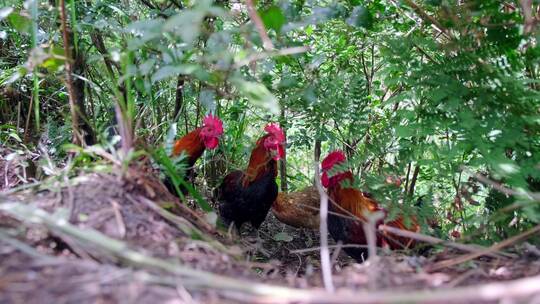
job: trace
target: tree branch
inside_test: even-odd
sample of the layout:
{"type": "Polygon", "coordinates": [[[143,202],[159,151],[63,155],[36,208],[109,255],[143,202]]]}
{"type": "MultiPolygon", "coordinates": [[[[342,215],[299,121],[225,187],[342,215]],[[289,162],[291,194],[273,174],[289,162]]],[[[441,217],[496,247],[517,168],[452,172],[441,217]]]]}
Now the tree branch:
{"type": "Polygon", "coordinates": [[[247,10],[248,8],[248,13],[258,32],[263,42],[263,47],[266,51],[270,51],[274,49],[274,46],[272,42],[267,33],[263,23],[259,15],[258,15],[253,3],[253,0],[246,0],[247,10]]]}

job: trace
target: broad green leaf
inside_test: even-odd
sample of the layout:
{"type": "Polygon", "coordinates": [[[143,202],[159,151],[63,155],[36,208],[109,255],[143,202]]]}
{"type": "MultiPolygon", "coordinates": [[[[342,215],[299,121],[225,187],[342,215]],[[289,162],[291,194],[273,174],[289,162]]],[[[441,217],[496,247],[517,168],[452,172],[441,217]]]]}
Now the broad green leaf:
{"type": "Polygon", "coordinates": [[[152,78],[152,82],[156,83],[155,82],[163,80],[173,76],[176,76],[180,74],[183,75],[188,75],[193,73],[199,68],[197,65],[193,64],[180,64],[182,65],[170,66],[172,65],[165,66],[159,69],[153,74],[152,78]]]}
{"type": "Polygon", "coordinates": [[[62,47],[56,45],[49,47],[48,57],[39,65],[44,68],[45,68],[50,72],[55,72],[59,70],[63,66],[65,62],[64,58],[64,51],[63,47],[62,47]]]}
{"type": "Polygon", "coordinates": [[[519,167],[514,164],[510,163],[502,163],[498,164],[498,169],[503,173],[508,175],[510,174],[514,174],[518,172],[519,172],[519,167]]]}
{"type": "Polygon", "coordinates": [[[7,19],[12,27],[17,31],[22,34],[28,34],[30,30],[31,26],[31,20],[29,17],[21,15],[20,13],[11,13],[7,18],[7,19]]]}
{"type": "Polygon", "coordinates": [[[263,85],[258,83],[252,82],[247,81],[239,78],[236,78],[231,81],[239,91],[243,95],[252,103],[257,106],[263,108],[267,110],[271,113],[276,115],[279,114],[279,104],[277,98],[263,85]]]}
{"type": "Polygon", "coordinates": [[[163,29],[172,33],[177,34],[182,38],[185,43],[191,44],[198,37],[200,33],[200,29],[202,21],[205,15],[205,12],[199,11],[186,10],[174,16],[169,18],[164,24],[163,29]]]}
{"type": "Polygon", "coordinates": [[[260,13],[261,18],[266,28],[273,29],[278,33],[279,33],[283,25],[285,24],[286,20],[285,16],[280,8],[276,6],[270,6],[270,7],[261,12],[260,13]]]}
{"type": "Polygon", "coordinates": [[[408,125],[400,125],[395,127],[397,137],[407,137],[414,136],[416,133],[416,128],[412,126],[408,125]]]}
{"type": "Polygon", "coordinates": [[[156,60],[152,58],[151,58],[142,63],[139,67],[139,71],[141,74],[142,75],[148,75],[156,64],[156,60]]]}
{"type": "Polygon", "coordinates": [[[348,20],[347,20],[349,24],[358,27],[362,27],[367,29],[371,29],[373,25],[374,20],[373,16],[369,10],[369,9],[364,6],[358,6],[353,9],[353,10],[348,20]]]}

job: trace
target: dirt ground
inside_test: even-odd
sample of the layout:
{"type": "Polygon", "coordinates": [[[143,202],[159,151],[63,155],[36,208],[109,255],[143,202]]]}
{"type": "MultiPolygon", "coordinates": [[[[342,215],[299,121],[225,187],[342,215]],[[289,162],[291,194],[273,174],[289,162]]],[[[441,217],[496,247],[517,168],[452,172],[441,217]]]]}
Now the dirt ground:
{"type": "MultiPolygon", "coordinates": [[[[2,180],[0,191],[0,303],[244,303],[327,302],[328,298],[304,297],[293,296],[298,291],[324,294],[320,263],[318,231],[294,228],[281,223],[270,213],[258,233],[246,226],[239,237],[215,228],[206,221],[203,214],[179,203],[149,170],[134,167],[124,171],[114,170],[107,173],[87,173],[72,177],[67,176],[50,178],[33,187],[14,192],[14,187],[30,182],[20,178],[21,161],[6,161],[4,156],[0,161],[2,180]],[[78,232],[94,229],[98,234],[78,232]],[[30,207],[19,209],[19,205],[30,207]]],[[[527,243],[521,243],[508,250],[512,258],[479,258],[435,271],[428,271],[437,262],[459,258],[464,252],[441,248],[432,250],[425,256],[409,252],[394,252],[382,254],[377,261],[357,264],[337,247],[331,245],[332,279],[338,295],[357,292],[377,292],[382,295],[402,292],[450,290],[471,286],[492,282],[508,281],[540,275],[540,250],[527,243]]],[[[486,299],[456,300],[451,296],[445,301],[411,301],[429,303],[499,303],[501,299],[486,299]]],[[[533,292],[522,296],[512,294],[505,303],[539,303],[533,292]]],[[[338,296],[330,302],[341,302],[338,296]]],[[[362,302],[360,297],[352,301],[348,302],[362,302]]],[[[389,302],[385,297],[378,302],[389,302]]]]}

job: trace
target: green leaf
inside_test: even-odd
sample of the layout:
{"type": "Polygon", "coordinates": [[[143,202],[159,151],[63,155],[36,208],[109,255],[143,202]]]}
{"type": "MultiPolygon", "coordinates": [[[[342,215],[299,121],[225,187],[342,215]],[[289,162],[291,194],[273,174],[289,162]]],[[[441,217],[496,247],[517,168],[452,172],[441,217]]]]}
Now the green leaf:
{"type": "Polygon", "coordinates": [[[139,71],[141,74],[142,75],[147,75],[151,72],[152,68],[156,65],[156,60],[152,58],[143,62],[139,67],[139,71]]]}
{"type": "Polygon", "coordinates": [[[441,5],[442,1],[443,0],[426,0],[426,4],[433,6],[437,6],[441,5]]]}
{"type": "Polygon", "coordinates": [[[231,81],[240,92],[243,95],[251,102],[255,105],[265,109],[275,115],[279,114],[280,107],[277,98],[263,85],[259,83],[251,82],[239,78],[235,78],[231,80],[231,81]]]}
{"type": "Polygon", "coordinates": [[[291,242],[293,239],[293,237],[289,234],[285,232],[279,232],[273,236],[273,239],[276,241],[291,242]]]}
{"type": "Polygon", "coordinates": [[[395,127],[396,135],[399,137],[408,137],[412,136],[416,134],[416,128],[415,128],[411,126],[404,125],[400,125],[395,127]]]}
{"type": "MultiPolygon", "coordinates": [[[[152,156],[156,162],[160,165],[162,169],[165,173],[171,179],[176,190],[182,201],[183,195],[179,187],[182,186],[187,189],[202,210],[206,212],[212,212],[213,210],[211,206],[193,186],[187,182],[177,173],[179,168],[173,162],[168,156],[164,148],[159,148],[151,152],[152,156]]],[[[183,153],[178,160],[180,163],[180,167],[183,167],[185,170],[185,154],[183,153]]]]}
{"type": "Polygon", "coordinates": [[[30,32],[31,24],[31,19],[18,13],[11,13],[7,18],[11,26],[20,33],[24,34],[28,34],[30,32]]]}
{"type": "Polygon", "coordinates": [[[432,100],[435,102],[439,102],[448,96],[448,94],[445,89],[440,88],[434,89],[431,93],[432,100]]]}
{"type": "Polygon", "coordinates": [[[353,9],[353,11],[347,21],[350,25],[358,27],[362,27],[367,29],[371,29],[373,25],[374,20],[373,16],[369,10],[369,9],[363,6],[358,6],[353,9]]]}
{"type": "Polygon", "coordinates": [[[200,96],[200,102],[205,108],[211,112],[214,112],[216,107],[215,96],[215,95],[214,91],[206,89],[205,89],[201,91],[200,96]]]}
{"type": "Polygon", "coordinates": [[[163,80],[173,76],[176,76],[180,74],[185,75],[189,75],[195,72],[199,68],[198,65],[192,64],[182,64],[180,65],[172,66],[168,65],[161,68],[153,74],[152,78],[152,82],[155,83],[155,82],[163,80]]]}
{"type": "Polygon", "coordinates": [[[11,132],[7,135],[10,137],[14,139],[18,142],[22,142],[22,140],[19,136],[18,134],[11,132]]]}
{"type": "Polygon", "coordinates": [[[64,49],[61,47],[54,45],[50,47],[49,52],[49,56],[39,65],[44,68],[45,68],[50,72],[52,73],[58,71],[63,66],[65,62],[64,58],[64,49]]]}
{"type": "Polygon", "coordinates": [[[177,34],[183,39],[183,41],[189,44],[193,43],[195,39],[199,36],[201,24],[204,17],[205,13],[201,11],[196,11],[186,10],[174,16],[169,18],[165,23],[163,27],[164,30],[177,34]]]}
{"type": "Polygon", "coordinates": [[[279,33],[283,25],[285,24],[286,20],[285,16],[280,8],[276,6],[272,6],[267,9],[261,12],[260,13],[261,18],[266,28],[274,29],[277,33],[279,33]]]}

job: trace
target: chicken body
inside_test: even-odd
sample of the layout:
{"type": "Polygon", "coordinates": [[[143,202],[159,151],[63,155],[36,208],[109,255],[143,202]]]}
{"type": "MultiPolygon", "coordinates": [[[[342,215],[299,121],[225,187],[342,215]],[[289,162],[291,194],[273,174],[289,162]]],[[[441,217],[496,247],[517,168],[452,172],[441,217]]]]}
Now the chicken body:
{"type": "Polygon", "coordinates": [[[276,183],[274,172],[269,170],[245,186],[243,182],[245,178],[244,172],[238,170],[232,172],[226,176],[220,188],[221,193],[219,211],[225,223],[229,224],[234,221],[236,227],[240,229],[241,225],[246,222],[250,222],[254,228],[259,228],[262,223],[265,219],[270,208],[274,200],[278,193],[278,187],[276,183]]]}
{"type": "MultiPolygon", "coordinates": [[[[331,212],[328,217],[328,228],[331,235],[336,241],[340,241],[345,244],[350,244],[367,245],[367,240],[365,234],[363,223],[368,220],[366,216],[378,211],[383,212],[386,218],[387,211],[379,206],[373,199],[366,197],[363,192],[353,188],[343,188],[340,186],[333,186],[329,191],[329,197],[337,204],[330,204],[329,209],[331,212]]],[[[377,232],[377,237],[376,242],[378,247],[388,247],[392,250],[410,248],[414,245],[414,240],[401,237],[383,232],[377,232]]],[[[384,223],[384,219],[377,221],[376,226],[383,224],[400,229],[418,232],[419,227],[415,220],[411,219],[409,226],[405,226],[405,220],[401,215],[394,220],[384,223]]],[[[358,261],[362,261],[367,258],[367,248],[344,248],[345,252],[358,261]]]]}
{"type": "MultiPolygon", "coordinates": [[[[219,139],[223,132],[223,126],[221,120],[215,116],[209,115],[204,118],[203,126],[195,129],[184,136],[175,142],[172,153],[172,157],[178,157],[184,153],[186,156],[186,163],[187,167],[186,176],[188,181],[193,181],[195,177],[195,173],[193,167],[196,162],[202,155],[206,149],[214,149],[218,147],[219,139]]],[[[164,182],[170,193],[177,194],[171,179],[167,177],[164,182]]],[[[185,195],[187,194],[187,189],[180,184],[180,191],[185,195]]]]}
{"type": "MultiPolygon", "coordinates": [[[[322,178],[323,184],[328,190],[328,194],[331,202],[329,206],[328,227],[330,234],[336,241],[340,241],[346,244],[368,245],[363,225],[368,219],[367,217],[371,214],[378,211],[383,212],[386,218],[387,211],[383,208],[367,194],[350,186],[342,186],[342,181],[348,181],[351,185],[354,178],[350,170],[333,175],[332,177],[327,176],[322,178]]],[[[376,242],[378,247],[387,247],[393,250],[400,249],[410,248],[414,246],[414,240],[387,233],[376,231],[376,242]]],[[[404,216],[399,216],[391,221],[384,223],[384,219],[377,222],[376,226],[383,224],[404,230],[418,232],[420,228],[415,218],[408,219],[407,225],[404,216]]],[[[360,262],[367,258],[367,248],[344,248],[345,252],[355,259],[360,262]]],[[[327,172],[336,164],[344,161],[344,155],[328,168],[323,165],[323,175],[328,174],[327,172]]]]}
{"type": "Polygon", "coordinates": [[[281,192],[273,204],[272,209],[273,214],[282,222],[291,226],[298,228],[318,229],[319,225],[319,209],[320,199],[319,194],[316,188],[311,186],[297,192],[287,193],[281,192]]]}
{"type": "Polygon", "coordinates": [[[274,126],[269,128],[270,125],[265,128],[269,133],[258,140],[256,146],[252,151],[247,169],[244,171],[234,171],[228,174],[218,188],[216,196],[219,204],[219,212],[222,219],[227,225],[233,222],[238,229],[246,222],[250,222],[253,227],[258,229],[266,217],[269,210],[277,196],[278,192],[278,187],[276,182],[277,170],[277,159],[284,156],[282,147],[285,137],[277,125],[270,124],[274,126]]]}

